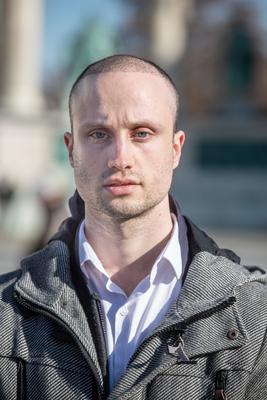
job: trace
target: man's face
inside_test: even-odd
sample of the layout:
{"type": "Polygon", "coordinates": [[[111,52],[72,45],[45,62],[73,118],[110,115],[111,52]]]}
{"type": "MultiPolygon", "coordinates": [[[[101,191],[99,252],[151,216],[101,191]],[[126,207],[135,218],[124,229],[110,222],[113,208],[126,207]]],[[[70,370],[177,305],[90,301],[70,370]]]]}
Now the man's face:
{"type": "Polygon", "coordinates": [[[175,99],[173,91],[162,77],[156,74],[137,72],[108,72],[101,74],[88,76],[83,79],[73,99],[73,135],[65,133],[65,142],[68,148],[71,163],[74,168],[76,186],[80,195],[90,210],[97,215],[104,213],[114,218],[121,219],[129,219],[145,213],[166,199],[171,184],[173,169],[178,165],[182,146],[184,139],[184,134],[181,130],[174,135],[173,131],[175,114],[175,99]]]}

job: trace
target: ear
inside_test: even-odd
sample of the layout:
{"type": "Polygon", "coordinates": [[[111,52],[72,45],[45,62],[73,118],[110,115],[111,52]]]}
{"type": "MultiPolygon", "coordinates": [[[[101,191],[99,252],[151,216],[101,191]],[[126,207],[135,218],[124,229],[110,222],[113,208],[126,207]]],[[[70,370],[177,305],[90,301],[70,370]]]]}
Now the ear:
{"type": "Polygon", "coordinates": [[[72,134],[69,132],[65,132],[64,135],[64,142],[67,148],[68,152],[69,160],[72,167],[73,167],[73,149],[74,141],[73,134],[72,134]]]}
{"type": "Polygon", "coordinates": [[[185,134],[182,130],[175,132],[173,139],[173,169],[175,169],[179,164],[180,159],[181,155],[181,151],[185,140],[185,134]]]}

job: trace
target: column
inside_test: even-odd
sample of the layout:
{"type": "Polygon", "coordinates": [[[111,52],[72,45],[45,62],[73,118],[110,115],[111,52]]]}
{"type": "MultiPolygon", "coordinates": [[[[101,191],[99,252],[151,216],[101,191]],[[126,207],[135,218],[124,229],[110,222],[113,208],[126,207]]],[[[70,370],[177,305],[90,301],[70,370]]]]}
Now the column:
{"type": "Polygon", "coordinates": [[[187,32],[187,23],[192,13],[194,0],[157,0],[153,17],[152,18],[152,56],[162,65],[169,67],[178,62],[182,55],[185,49],[187,32]]]}
{"type": "Polygon", "coordinates": [[[42,0],[3,0],[2,6],[5,17],[5,29],[4,50],[5,56],[3,60],[4,64],[2,91],[3,105],[5,109],[14,114],[29,116],[40,113],[43,105],[43,100],[41,92],[41,43],[42,21],[42,0]]]}

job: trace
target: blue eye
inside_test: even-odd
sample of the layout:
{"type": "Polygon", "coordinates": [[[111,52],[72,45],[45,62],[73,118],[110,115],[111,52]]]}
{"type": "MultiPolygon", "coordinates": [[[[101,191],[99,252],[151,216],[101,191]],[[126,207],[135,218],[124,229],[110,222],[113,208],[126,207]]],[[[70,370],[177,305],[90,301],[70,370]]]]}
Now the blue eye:
{"type": "Polygon", "coordinates": [[[92,132],[94,133],[90,134],[90,138],[91,137],[96,140],[102,140],[107,138],[107,133],[100,131],[95,131],[97,132],[92,132]]]}
{"type": "Polygon", "coordinates": [[[150,133],[146,131],[138,131],[135,133],[135,137],[143,139],[148,137],[149,135],[150,137],[150,133]]]}

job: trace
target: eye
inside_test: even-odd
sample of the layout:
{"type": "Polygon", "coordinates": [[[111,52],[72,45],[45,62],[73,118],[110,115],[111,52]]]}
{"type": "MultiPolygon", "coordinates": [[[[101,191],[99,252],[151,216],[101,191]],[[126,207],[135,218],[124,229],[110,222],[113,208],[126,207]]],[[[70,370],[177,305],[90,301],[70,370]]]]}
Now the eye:
{"type": "Polygon", "coordinates": [[[146,139],[150,137],[151,135],[152,134],[148,131],[141,130],[136,132],[135,132],[133,136],[138,139],[146,139]]]}
{"type": "Polygon", "coordinates": [[[108,138],[108,134],[106,132],[100,131],[96,131],[92,133],[89,136],[89,137],[94,139],[94,141],[99,141],[97,142],[105,140],[108,138]]]}

